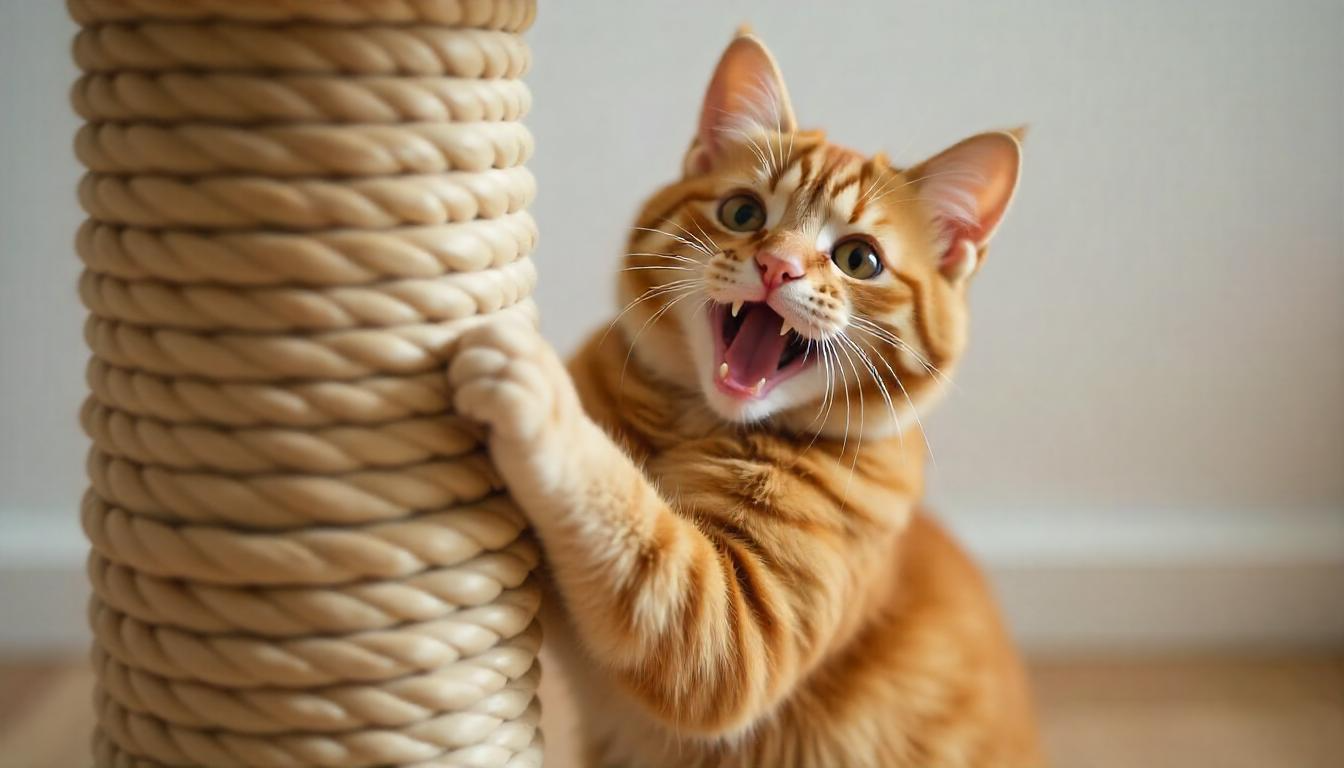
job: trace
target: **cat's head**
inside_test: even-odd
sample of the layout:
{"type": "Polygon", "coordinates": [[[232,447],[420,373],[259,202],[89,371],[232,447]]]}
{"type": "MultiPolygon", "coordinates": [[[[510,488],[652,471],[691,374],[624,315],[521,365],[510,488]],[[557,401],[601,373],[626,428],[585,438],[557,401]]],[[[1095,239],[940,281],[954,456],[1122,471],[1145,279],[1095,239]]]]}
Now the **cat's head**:
{"type": "Polygon", "coordinates": [[[966,343],[966,285],[982,263],[988,242],[1011,202],[1020,172],[1019,136],[1001,131],[974,136],[909,169],[894,168],[883,154],[868,157],[828,142],[820,131],[799,131],[779,69],[759,39],[744,33],[729,44],[710,82],[681,180],[660,190],[645,204],[632,234],[619,287],[626,309],[618,321],[639,361],[665,378],[702,394],[708,405],[726,420],[742,422],[769,420],[791,429],[835,435],[862,428],[874,437],[908,427],[940,390],[966,343]]]}

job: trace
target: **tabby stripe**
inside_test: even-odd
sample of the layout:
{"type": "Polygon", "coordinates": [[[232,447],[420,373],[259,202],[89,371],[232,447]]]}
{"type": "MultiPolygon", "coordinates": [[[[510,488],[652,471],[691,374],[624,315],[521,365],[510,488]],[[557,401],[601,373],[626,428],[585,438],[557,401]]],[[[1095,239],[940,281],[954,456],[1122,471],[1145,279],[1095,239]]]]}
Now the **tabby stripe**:
{"type": "Polygon", "coordinates": [[[931,330],[928,326],[924,308],[929,303],[924,292],[926,288],[924,284],[914,278],[893,269],[893,274],[913,292],[913,304],[912,317],[916,331],[920,338],[922,346],[928,353],[931,358],[936,357],[937,361],[931,359],[929,362],[940,367],[943,360],[943,353],[936,349],[931,330]]]}
{"type": "Polygon", "coordinates": [[[780,181],[785,177],[792,168],[802,162],[814,150],[808,149],[806,150],[796,151],[787,159],[786,163],[782,164],[773,175],[769,182],[768,187],[771,192],[775,192],[780,181]]]}
{"type": "Polygon", "coordinates": [[[631,242],[636,242],[644,237],[658,233],[645,231],[651,229],[664,222],[668,221],[677,210],[694,202],[708,202],[717,199],[716,195],[699,192],[688,192],[653,216],[638,220],[637,225],[646,229],[644,230],[636,230],[631,242]]]}

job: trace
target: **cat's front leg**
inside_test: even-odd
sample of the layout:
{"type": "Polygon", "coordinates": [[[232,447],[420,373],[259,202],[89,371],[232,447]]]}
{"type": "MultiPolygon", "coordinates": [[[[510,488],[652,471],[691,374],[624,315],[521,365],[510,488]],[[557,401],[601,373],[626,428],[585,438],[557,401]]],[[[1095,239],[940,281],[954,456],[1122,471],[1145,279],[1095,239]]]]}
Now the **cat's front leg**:
{"type": "MultiPolygon", "coordinates": [[[[674,511],[636,464],[584,411],[569,375],[552,349],[529,324],[509,321],[492,323],[464,335],[449,373],[457,412],[488,425],[490,453],[517,503],[533,524],[547,556],[549,569],[588,656],[603,666],[654,716],[668,721],[678,733],[724,734],[746,727],[781,698],[799,676],[807,648],[818,644],[828,622],[812,620],[809,631],[791,631],[801,604],[816,605],[818,596],[799,588],[762,556],[764,544],[741,530],[733,534],[701,527],[674,511]]],[[[773,545],[811,535],[801,529],[772,534],[773,545]]],[[[809,547],[817,564],[828,558],[824,551],[809,547]]]]}

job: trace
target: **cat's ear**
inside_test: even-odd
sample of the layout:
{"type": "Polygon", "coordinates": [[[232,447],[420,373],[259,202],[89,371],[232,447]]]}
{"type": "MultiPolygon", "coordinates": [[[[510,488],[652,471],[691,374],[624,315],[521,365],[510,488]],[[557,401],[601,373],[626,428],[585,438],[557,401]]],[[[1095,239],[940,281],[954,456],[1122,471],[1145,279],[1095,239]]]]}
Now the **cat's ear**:
{"type": "Polygon", "coordinates": [[[723,54],[710,81],[703,103],[696,136],[685,158],[684,169],[687,175],[701,174],[711,169],[719,158],[725,146],[741,139],[741,134],[758,131],[788,133],[796,130],[795,118],[782,76],[773,58],[762,42],[743,26],[723,54]]]}
{"type": "Polygon", "coordinates": [[[1011,131],[984,133],[962,141],[909,171],[910,178],[915,179],[917,193],[931,211],[940,230],[938,243],[941,249],[939,269],[950,281],[960,282],[974,273],[979,266],[987,245],[1010,205],[1019,181],[1021,161],[1021,139],[1025,134],[1025,127],[1011,131]]]}

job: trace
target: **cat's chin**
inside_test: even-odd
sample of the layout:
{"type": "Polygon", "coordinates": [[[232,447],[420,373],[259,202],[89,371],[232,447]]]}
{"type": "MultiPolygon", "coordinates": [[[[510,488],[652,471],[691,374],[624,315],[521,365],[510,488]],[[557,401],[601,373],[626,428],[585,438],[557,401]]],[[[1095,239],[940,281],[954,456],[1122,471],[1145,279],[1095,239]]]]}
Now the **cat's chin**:
{"type": "Polygon", "coordinates": [[[712,380],[703,387],[703,393],[707,404],[724,421],[739,423],[753,423],[763,421],[781,410],[781,404],[773,401],[777,398],[768,395],[757,398],[746,398],[726,393],[720,390],[712,380]]]}
{"type": "MultiPolygon", "coordinates": [[[[725,390],[718,375],[718,366],[704,372],[699,383],[702,396],[709,407],[726,422],[750,424],[757,423],[802,410],[809,414],[809,419],[816,415],[825,390],[824,376],[819,368],[809,363],[776,385],[758,395],[725,390]]],[[[707,355],[707,362],[716,359],[707,355]]]]}

